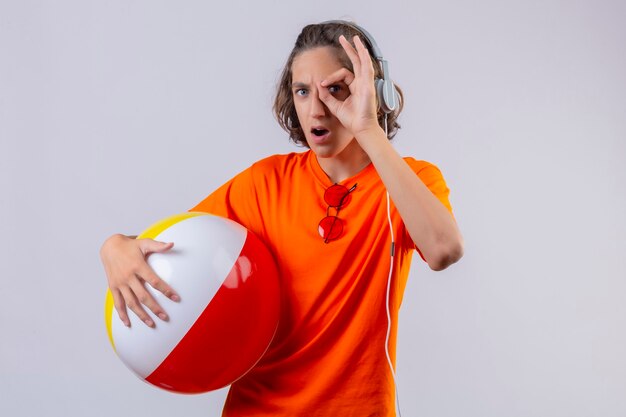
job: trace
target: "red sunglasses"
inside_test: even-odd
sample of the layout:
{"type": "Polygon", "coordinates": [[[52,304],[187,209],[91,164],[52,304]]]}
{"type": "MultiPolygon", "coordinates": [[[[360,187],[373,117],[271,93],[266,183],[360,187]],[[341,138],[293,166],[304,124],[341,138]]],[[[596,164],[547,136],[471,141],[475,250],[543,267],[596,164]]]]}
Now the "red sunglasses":
{"type": "Polygon", "coordinates": [[[338,216],[341,207],[348,204],[351,199],[350,193],[356,189],[357,184],[355,184],[349,189],[342,185],[335,184],[325,190],[324,199],[328,206],[326,216],[319,222],[318,229],[319,234],[323,238],[325,243],[338,239],[342,235],[343,229],[343,222],[338,216]],[[330,215],[330,208],[332,207],[336,209],[336,215],[330,215]]]}

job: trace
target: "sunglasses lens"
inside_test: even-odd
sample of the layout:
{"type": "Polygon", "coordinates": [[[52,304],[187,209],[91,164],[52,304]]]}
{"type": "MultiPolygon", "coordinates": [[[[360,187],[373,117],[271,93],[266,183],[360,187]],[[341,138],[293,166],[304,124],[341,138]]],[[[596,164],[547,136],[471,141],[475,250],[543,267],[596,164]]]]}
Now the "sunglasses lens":
{"type": "Polygon", "coordinates": [[[327,204],[332,207],[339,207],[340,205],[344,206],[348,204],[351,198],[351,196],[348,189],[341,185],[335,184],[327,189],[324,194],[324,199],[327,204]]]}
{"type": "Polygon", "coordinates": [[[342,220],[335,216],[327,216],[320,221],[318,229],[320,236],[327,241],[333,240],[338,238],[342,234],[343,228],[343,224],[342,220]]]}

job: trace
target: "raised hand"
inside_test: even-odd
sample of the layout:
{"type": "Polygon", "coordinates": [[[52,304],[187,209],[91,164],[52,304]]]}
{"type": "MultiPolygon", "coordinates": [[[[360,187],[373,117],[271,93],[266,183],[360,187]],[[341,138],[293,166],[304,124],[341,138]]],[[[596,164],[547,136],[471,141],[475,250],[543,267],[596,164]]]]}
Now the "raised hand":
{"type": "Polygon", "coordinates": [[[339,119],[343,126],[349,129],[358,140],[360,133],[378,127],[376,94],[374,80],[374,71],[369,52],[358,36],[355,36],[353,40],[356,46],[356,51],[342,34],[339,41],[352,63],[354,73],[345,68],[339,70],[330,75],[320,83],[320,98],[332,114],[339,119]],[[343,83],[349,87],[350,95],[343,101],[339,100],[332,95],[327,87],[336,83],[343,83]]]}

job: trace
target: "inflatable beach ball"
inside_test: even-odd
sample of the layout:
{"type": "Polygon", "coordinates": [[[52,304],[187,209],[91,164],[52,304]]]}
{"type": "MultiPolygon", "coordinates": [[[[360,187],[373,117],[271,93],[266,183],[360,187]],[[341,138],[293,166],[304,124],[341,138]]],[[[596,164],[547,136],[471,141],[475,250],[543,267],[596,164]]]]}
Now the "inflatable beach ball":
{"type": "Polygon", "coordinates": [[[137,237],[175,243],[171,251],[149,254],[147,261],[157,274],[174,288],[182,300],[173,302],[147,284],[145,286],[169,315],[169,322],[161,321],[146,308],[156,325],[155,329],[147,326],[129,309],[130,329],[123,325],[114,308],[112,294],[107,290],[105,308],[105,320],[110,341],[119,358],[140,378],[160,388],[179,393],[201,393],[225,387],[240,378],[255,365],[267,349],[277,329],[280,303],[278,274],[274,261],[268,250],[256,236],[239,224],[227,219],[203,213],[189,212],[167,218],[151,226],[137,237]]]}

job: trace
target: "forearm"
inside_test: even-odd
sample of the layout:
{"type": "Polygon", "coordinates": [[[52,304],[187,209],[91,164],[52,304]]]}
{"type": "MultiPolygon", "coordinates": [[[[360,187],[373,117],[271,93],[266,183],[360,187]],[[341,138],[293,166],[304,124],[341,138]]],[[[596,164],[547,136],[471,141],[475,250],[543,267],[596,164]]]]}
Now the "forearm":
{"type": "Polygon", "coordinates": [[[364,150],[368,155],[382,180],[404,222],[408,232],[428,263],[430,268],[434,270],[441,270],[460,259],[463,253],[463,246],[462,237],[454,219],[447,209],[417,176],[395,150],[386,137],[384,131],[379,128],[362,133],[357,139],[364,150]]]}

